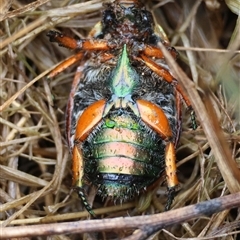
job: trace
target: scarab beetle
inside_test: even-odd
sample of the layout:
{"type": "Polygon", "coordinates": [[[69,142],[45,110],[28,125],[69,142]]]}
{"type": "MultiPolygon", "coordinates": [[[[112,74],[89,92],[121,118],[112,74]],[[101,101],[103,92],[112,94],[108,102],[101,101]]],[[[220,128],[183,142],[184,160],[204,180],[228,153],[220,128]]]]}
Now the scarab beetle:
{"type": "MultiPolygon", "coordinates": [[[[190,101],[183,93],[177,81],[170,72],[158,43],[162,42],[175,59],[177,55],[176,50],[172,47],[154,31],[153,17],[138,0],[117,0],[113,3],[104,4],[106,8],[103,14],[101,22],[97,23],[86,39],[76,39],[55,31],[51,31],[47,34],[52,42],[56,42],[61,46],[76,50],[75,54],[59,65],[48,77],[52,77],[74,63],[80,62],[73,82],[67,107],[66,128],[67,141],[72,154],[73,186],[77,191],[85,207],[90,213],[94,214],[86,199],[83,188],[86,183],[90,183],[96,186],[100,195],[104,197],[110,196],[114,199],[127,200],[155,182],[165,173],[168,187],[168,200],[166,206],[166,211],[170,208],[175,192],[175,187],[178,185],[175,150],[181,130],[181,113],[180,104],[182,99],[191,110],[190,101]]],[[[194,112],[192,111],[192,118],[194,121],[194,112]]]]}

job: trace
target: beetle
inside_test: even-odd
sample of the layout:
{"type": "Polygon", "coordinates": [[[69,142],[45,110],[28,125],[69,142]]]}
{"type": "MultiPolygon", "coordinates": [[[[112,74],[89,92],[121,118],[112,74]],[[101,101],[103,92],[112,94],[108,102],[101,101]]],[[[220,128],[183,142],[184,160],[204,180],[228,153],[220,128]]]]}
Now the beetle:
{"type": "Polygon", "coordinates": [[[139,0],[117,0],[112,3],[105,4],[105,9],[103,13],[101,22],[97,23],[90,33],[87,39],[76,39],[55,31],[51,31],[47,34],[51,42],[56,42],[61,46],[71,49],[76,50],[75,54],[67,59],[53,70],[48,77],[53,77],[74,63],[80,62],[74,78],[67,106],[66,127],[67,140],[72,156],[73,186],[78,193],[86,209],[94,216],[92,208],[87,201],[84,186],[88,183],[92,184],[98,188],[98,193],[103,197],[109,197],[123,201],[131,198],[153,184],[165,173],[167,182],[168,198],[165,209],[169,209],[174,198],[176,187],[178,183],[175,151],[181,131],[181,104],[183,100],[191,111],[193,126],[196,129],[195,116],[189,100],[184,94],[176,79],[172,75],[158,44],[162,43],[175,59],[177,55],[176,50],[154,30],[154,23],[152,15],[139,0]]]}

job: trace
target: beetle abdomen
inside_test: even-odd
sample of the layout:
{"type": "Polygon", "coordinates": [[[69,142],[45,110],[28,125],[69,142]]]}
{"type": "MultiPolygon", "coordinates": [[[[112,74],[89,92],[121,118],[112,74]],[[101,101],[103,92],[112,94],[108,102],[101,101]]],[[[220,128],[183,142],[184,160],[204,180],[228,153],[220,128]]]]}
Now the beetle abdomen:
{"type": "Polygon", "coordinates": [[[99,186],[99,193],[104,197],[109,196],[114,198],[124,200],[131,198],[142,189],[156,180],[164,170],[164,154],[165,145],[161,138],[147,127],[144,123],[131,113],[126,112],[122,113],[118,110],[115,110],[114,113],[111,113],[104,118],[101,124],[90,135],[84,143],[85,173],[85,177],[92,180],[93,184],[99,186]]]}

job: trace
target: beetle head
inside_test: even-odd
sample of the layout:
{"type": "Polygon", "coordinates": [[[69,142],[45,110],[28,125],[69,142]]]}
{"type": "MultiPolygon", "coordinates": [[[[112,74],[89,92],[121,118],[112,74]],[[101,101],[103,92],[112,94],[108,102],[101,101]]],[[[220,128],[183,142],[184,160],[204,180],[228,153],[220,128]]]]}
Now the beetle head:
{"type": "Polygon", "coordinates": [[[135,0],[118,0],[113,3],[106,4],[106,9],[103,13],[102,23],[102,34],[105,36],[110,35],[110,37],[116,39],[120,39],[124,42],[127,42],[131,40],[137,40],[142,42],[146,42],[153,33],[153,19],[152,14],[148,11],[146,9],[139,1],[135,0]]]}

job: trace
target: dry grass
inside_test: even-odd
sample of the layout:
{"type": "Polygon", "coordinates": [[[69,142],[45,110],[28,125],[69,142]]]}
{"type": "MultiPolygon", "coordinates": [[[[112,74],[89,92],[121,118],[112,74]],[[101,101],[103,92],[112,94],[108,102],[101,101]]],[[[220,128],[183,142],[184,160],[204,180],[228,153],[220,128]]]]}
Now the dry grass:
{"type": "MultiPolygon", "coordinates": [[[[71,167],[70,158],[64,138],[64,124],[66,103],[76,66],[68,69],[49,82],[44,76],[59,62],[72,53],[49,42],[46,36],[47,30],[55,28],[84,38],[88,32],[101,17],[102,1],[59,1],[39,0],[28,4],[28,0],[10,1],[2,0],[0,7],[0,35],[1,39],[0,48],[1,59],[0,124],[1,137],[0,141],[1,217],[3,227],[13,225],[17,226],[37,224],[44,222],[66,222],[70,220],[86,219],[88,213],[82,212],[79,199],[74,193],[68,196],[71,187],[71,167]]],[[[148,1],[149,7],[153,9],[157,20],[167,33],[173,46],[177,46],[180,56],[179,63],[194,84],[184,81],[187,77],[170,61],[170,65],[184,87],[190,98],[198,116],[199,127],[194,131],[189,128],[189,114],[184,112],[183,123],[183,130],[177,153],[181,188],[173,204],[173,208],[179,208],[240,191],[240,93],[240,56],[239,52],[240,40],[240,20],[223,1],[178,1],[166,4],[160,1],[148,1]]],[[[234,231],[240,230],[240,219],[239,210],[229,210],[175,225],[159,232],[152,239],[194,238],[199,239],[238,239],[234,231]]],[[[165,199],[165,186],[161,186],[152,196],[143,196],[134,202],[101,209],[95,213],[102,214],[102,218],[111,218],[120,216],[147,215],[163,211],[165,199]]],[[[122,239],[132,232],[123,230],[106,234],[80,236],[85,239],[122,239]]],[[[58,239],[81,239],[75,234],[65,236],[61,235],[52,237],[58,239]]],[[[233,1],[227,0],[228,6],[233,6],[232,10],[237,12],[233,4],[240,4],[239,0],[233,1]]],[[[104,207],[103,203],[96,200],[96,207],[104,207]]]]}

